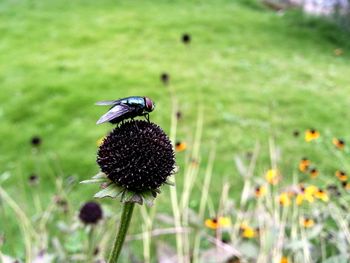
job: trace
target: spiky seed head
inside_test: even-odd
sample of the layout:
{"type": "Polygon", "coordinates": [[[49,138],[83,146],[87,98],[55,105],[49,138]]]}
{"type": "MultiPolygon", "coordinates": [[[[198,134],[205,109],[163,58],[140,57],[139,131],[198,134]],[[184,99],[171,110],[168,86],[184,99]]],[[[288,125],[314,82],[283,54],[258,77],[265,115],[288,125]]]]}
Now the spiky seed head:
{"type": "Polygon", "coordinates": [[[166,182],[167,177],[171,175],[175,167],[175,154],[171,143],[168,137],[162,129],[156,124],[145,121],[133,120],[122,124],[114,129],[105,139],[98,151],[97,162],[100,167],[102,172],[106,174],[111,181],[120,186],[128,190],[138,193],[145,191],[157,189],[166,182]]]}

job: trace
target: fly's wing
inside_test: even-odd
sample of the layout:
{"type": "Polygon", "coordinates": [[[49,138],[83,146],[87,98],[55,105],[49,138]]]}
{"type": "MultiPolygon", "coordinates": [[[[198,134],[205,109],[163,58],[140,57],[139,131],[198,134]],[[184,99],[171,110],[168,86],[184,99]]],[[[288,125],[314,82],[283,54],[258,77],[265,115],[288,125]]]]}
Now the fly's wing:
{"type": "Polygon", "coordinates": [[[121,116],[124,114],[128,113],[131,109],[128,105],[124,104],[120,104],[118,105],[117,105],[112,108],[98,120],[96,124],[100,124],[106,122],[107,122],[113,119],[121,116]]]}
{"type": "Polygon", "coordinates": [[[120,104],[120,100],[107,100],[105,101],[100,101],[95,103],[95,105],[113,105],[120,104]]]}

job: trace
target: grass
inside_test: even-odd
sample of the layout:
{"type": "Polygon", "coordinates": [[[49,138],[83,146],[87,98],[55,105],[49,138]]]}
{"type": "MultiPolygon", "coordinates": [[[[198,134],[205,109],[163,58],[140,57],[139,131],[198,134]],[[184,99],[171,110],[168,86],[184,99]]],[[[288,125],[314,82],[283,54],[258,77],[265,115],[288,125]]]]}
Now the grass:
{"type": "MultiPolygon", "coordinates": [[[[212,143],[216,144],[217,152],[214,167],[214,181],[210,186],[210,196],[219,196],[222,181],[228,179],[238,183],[231,189],[230,195],[239,196],[242,180],[237,174],[233,160],[235,154],[253,150],[257,140],[261,142],[263,155],[257,165],[257,172],[261,173],[269,168],[268,139],[272,135],[283,151],[284,157],[280,169],[289,175],[304,154],[322,164],[321,169],[326,177],[342,164],[326,152],[313,150],[304,145],[301,138],[294,139],[291,132],[312,127],[350,141],[347,105],[350,101],[348,83],[349,40],[345,33],[329,23],[292,13],[280,16],[257,5],[247,5],[242,1],[192,1],[154,1],[150,4],[131,1],[105,1],[24,1],[20,2],[4,1],[0,2],[0,98],[2,102],[0,107],[1,137],[0,172],[10,171],[11,177],[3,184],[12,196],[20,196],[24,201],[29,195],[26,178],[34,171],[40,175],[40,192],[42,200],[49,200],[53,190],[56,175],[74,176],[79,180],[85,179],[99,171],[95,163],[96,141],[111,129],[109,125],[96,126],[95,122],[106,109],[93,106],[94,101],[146,94],[157,102],[157,108],[150,118],[170,132],[171,101],[168,92],[159,81],[160,74],[165,71],[171,75],[171,86],[176,92],[183,118],[179,123],[177,138],[192,145],[199,104],[203,107],[204,127],[200,153],[201,162],[206,163],[212,143]],[[33,154],[29,141],[34,134],[43,137],[43,145],[40,154],[33,154]],[[192,35],[192,43],[188,46],[181,44],[180,37],[185,31],[192,35]],[[335,48],[343,48],[344,56],[334,56],[335,48]]],[[[95,188],[76,186],[70,195],[74,207],[91,198],[95,188]]],[[[6,233],[18,233],[16,225],[0,223],[0,229],[6,228],[6,233]]],[[[159,200],[161,208],[167,209],[168,196],[167,191],[159,200]]],[[[185,161],[185,153],[179,153],[178,160],[180,167],[185,161]]],[[[200,204],[195,197],[189,204],[196,207],[200,204]]],[[[3,250],[13,252],[16,248],[6,245],[3,250]]],[[[14,244],[16,237],[10,235],[8,244],[14,244]]],[[[198,173],[203,179],[204,165],[198,173]]],[[[178,177],[176,182],[182,186],[182,178],[178,177]]]]}

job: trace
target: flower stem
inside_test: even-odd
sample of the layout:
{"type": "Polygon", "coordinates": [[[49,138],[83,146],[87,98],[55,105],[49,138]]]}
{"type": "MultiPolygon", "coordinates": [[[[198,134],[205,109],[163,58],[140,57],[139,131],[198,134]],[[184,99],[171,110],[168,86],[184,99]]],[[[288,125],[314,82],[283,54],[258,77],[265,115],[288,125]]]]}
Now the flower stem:
{"type": "Polygon", "coordinates": [[[87,253],[88,260],[87,262],[91,263],[93,262],[94,252],[94,236],[93,238],[94,227],[95,226],[91,225],[88,230],[88,236],[87,253]]]}
{"type": "Polygon", "coordinates": [[[108,263],[113,263],[117,262],[125,239],[126,235],[131,219],[135,203],[125,203],[124,205],[119,228],[118,233],[115,239],[112,250],[109,257],[108,263]]]}

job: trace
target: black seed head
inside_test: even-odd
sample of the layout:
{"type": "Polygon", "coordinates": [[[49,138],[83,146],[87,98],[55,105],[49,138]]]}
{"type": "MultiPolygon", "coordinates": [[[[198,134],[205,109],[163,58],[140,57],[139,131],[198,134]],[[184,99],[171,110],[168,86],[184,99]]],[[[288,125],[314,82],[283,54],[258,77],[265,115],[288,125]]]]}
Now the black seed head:
{"type": "Polygon", "coordinates": [[[170,78],[169,74],[164,72],[164,73],[161,74],[160,78],[163,84],[166,85],[169,83],[170,78]]]}
{"type": "Polygon", "coordinates": [[[41,145],[42,141],[41,137],[37,136],[33,136],[31,139],[31,142],[32,146],[37,147],[39,147],[41,145]]]}
{"type": "Polygon", "coordinates": [[[137,193],[149,190],[155,190],[165,183],[169,175],[173,172],[175,165],[175,156],[172,145],[168,137],[160,127],[153,123],[137,120],[139,121],[129,121],[115,128],[105,139],[99,149],[97,160],[102,172],[106,174],[110,180],[120,186],[137,193]]]}
{"type": "Polygon", "coordinates": [[[79,213],[79,217],[81,221],[85,224],[94,224],[98,223],[98,221],[102,219],[103,213],[101,208],[99,204],[94,202],[86,202],[81,208],[79,213]]]}
{"type": "Polygon", "coordinates": [[[296,137],[298,137],[300,134],[299,130],[294,130],[293,132],[293,136],[296,137]]]}
{"type": "Polygon", "coordinates": [[[191,36],[188,34],[186,33],[182,35],[182,42],[185,44],[189,44],[191,41],[191,36]]]}

